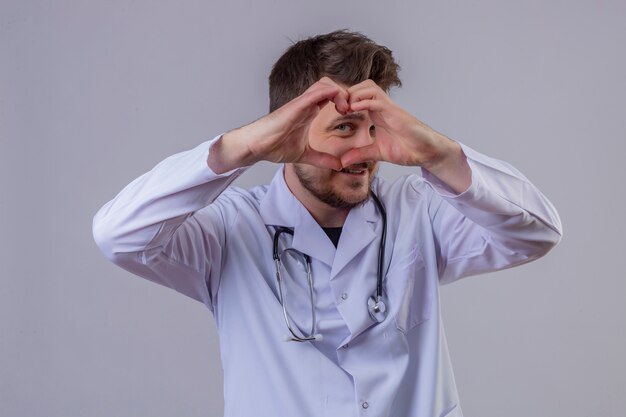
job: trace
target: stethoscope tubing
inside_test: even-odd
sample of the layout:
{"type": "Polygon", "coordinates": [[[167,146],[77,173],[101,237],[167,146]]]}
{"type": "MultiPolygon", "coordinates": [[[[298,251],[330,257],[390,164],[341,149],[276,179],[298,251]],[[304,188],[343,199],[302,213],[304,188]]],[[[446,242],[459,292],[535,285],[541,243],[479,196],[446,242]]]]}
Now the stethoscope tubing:
{"type": "Polygon", "coordinates": [[[376,290],[376,300],[377,304],[381,300],[383,291],[384,259],[385,261],[385,248],[387,228],[387,218],[386,211],[382,203],[377,196],[377,195],[371,192],[372,199],[373,199],[379,210],[383,224],[383,228],[381,236],[381,242],[379,246],[378,266],[378,270],[376,290]]]}
{"type": "MultiPolygon", "coordinates": [[[[292,328],[285,302],[285,297],[281,273],[281,266],[280,255],[278,249],[279,238],[283,232],[294,236],[294,231],[289,228],[281,226],[277,226],[273,238],[273,257],[276,267],[276,276],[279,286],[279,295],[285,322],[292,336],[286,336],[285,340],[301,342],[318,340],[322,340],[322,336],[316,333],[316,317],[311,262],[310,256],[301,252],[305,259],[308,285],[310,294],[312,321],[311,331],[309,335],[299,336],[292,328]]],[[[383,228],[381,236],[381,241],[379,245],[377,279],[375,295],[368,300],[368,308],[371,318],[378,322],[382,322],[386,318],[387,309],[383,297],[383,284],[387,219],[386,211],[380,199],[371,191],[371,196],[379,211],[381,216],[383,228]]]]}

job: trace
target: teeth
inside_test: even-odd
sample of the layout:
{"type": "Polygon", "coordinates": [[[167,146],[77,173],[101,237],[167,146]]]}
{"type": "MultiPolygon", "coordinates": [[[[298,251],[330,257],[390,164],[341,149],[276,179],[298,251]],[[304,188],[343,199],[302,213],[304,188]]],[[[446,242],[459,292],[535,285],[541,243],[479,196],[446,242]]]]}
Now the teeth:
{"type": "Polygon", "coordinates": [[[369,165],[365,163],[361,163],[363,164],[355,164],[348,167],[342,168],[341,172],[353,174],[361,174],[369,169],[369,165]]]}

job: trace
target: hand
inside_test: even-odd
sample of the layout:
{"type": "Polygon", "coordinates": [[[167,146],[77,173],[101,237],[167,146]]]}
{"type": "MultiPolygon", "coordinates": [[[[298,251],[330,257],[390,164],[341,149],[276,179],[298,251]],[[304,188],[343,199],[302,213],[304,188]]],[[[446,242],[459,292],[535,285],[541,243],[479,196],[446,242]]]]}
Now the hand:
{"type": "Polygon", "coordinates": [[[338,157],[312,149],[309,144],[309,127],[311,122],[328,102],[333,102],[337,111],[343,114],[349,110],[347,90],[325,76],[307,89],[304,93],[270,114],[246,126],[226,133],[211,150],[208,162],[210,167],[216,172],[225,172],[233,168],[250,165],[261,160],[279,163],[304,163],[330,169],[340,170],[342,166],[338,157]]]}
{"type": "Polygon", "coordinates": [[[348,89],[350,110],[352,112],[367,111],[375,129],[376,140],[370,145],[350,150],[341,157],[342,165],[347,166],[355,163],[369,160],[380,161],[386,161],[394,164],[408,166],[425,166],[435,161],[446,152],[446,138],[436,132],[428,126],[417,119],[391,100],[387,94],[376,84],[369,79],[348,89]]]}
{"type": "Polygon", "coordinates": [[[418,166],[426,169],[443,181],[453,190],[458,193],[465,191],[471,183],[471,170],[459,144],[434,130],[407,112],[391,100],[381,88],[370,79],[348,88],[350,112],[367,111],[371,121],[375,128],[375,139],[372,144],[349,150],[341,156],[342,167],[365,161],[386,161],[397,165],[418,166]]]}

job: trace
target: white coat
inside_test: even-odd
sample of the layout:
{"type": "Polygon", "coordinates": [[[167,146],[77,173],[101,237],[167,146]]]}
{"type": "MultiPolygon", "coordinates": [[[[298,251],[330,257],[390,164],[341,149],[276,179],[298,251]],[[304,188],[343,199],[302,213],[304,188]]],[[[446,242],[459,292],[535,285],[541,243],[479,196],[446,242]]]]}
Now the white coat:
{"type": "MultiPolygon", "coordinates": [[[[520,173],[509,165],[462,146],[472,171],[472,185],[462,194],[454,195],[426,170],[423,177],[412,175],[390,182],[376,178],[371,187],[386,207],[388,219],[385,265],[385,286],[389,315],[378,325],[368,315],[367,300],[375,291],[378,252],[382,226],[380,215],[371,199],[348,214],[337,249],[285,183],[281,168],[269,186],[259,186],[249,190],[227,187],[243,170],[217,175],[206,166],[211,140],[194,149],[170,157],[133,182],[95,215],[94,236],[105,256],[123,268],[203,302],[213,313],[219,333],[224,376],[225,417],[330,416],[457,417],[462,415],[442,324],[439,303],[439,284],[528,262],[546,253],[561,237],[561,223],[553,205],[520,173]],[[312,257],[319,331],[325,337],[322,342],[287,343],[282,340],[287,331],[278,299],[272,248],[274,225],[293,228],[295,236],[281,236],[281,247],[292,247],[312,257]]],[[[292,286],[287,299],[290,315],[304,327],[310,320],[308,289],[302,269],[295,262],[283,272],[292,286]]]]}

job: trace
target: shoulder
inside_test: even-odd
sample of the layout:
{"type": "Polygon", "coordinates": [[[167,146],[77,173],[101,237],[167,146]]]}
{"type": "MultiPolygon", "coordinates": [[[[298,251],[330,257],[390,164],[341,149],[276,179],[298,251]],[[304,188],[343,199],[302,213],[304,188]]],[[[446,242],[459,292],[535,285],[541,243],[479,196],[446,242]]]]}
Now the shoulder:
{"type": "Polygon", "coordinates": [[[408,215],[412,217],[418,212],[422,212],[432,218],[440,207],[443,200],[427,181],[421,175],[415,174],[408,174],[393,180],[388,180],[382,177],[376,177],[372,183],[372,189],[385,205],[388,209],[401,215],[408,215]]]}
{"type": "Polygon", "coordinates": [[[268,185],[260,185],[250,189],[234,186],[229,186],[209,205],[197,212],[195,216],[201,218],[210,217],[213,221],[218,220],[228,229],[237,221],[242,218],[249,219],[258,219],[260,204],[268,189],[268,185]]]}
{"type": "Polygon", "coordinates": [[[249,189],[233,186],[228,187],[215,201],[214,204],[221,209],[239,212],[244,211],[253,211],[258,212],[262,200],[267,193],[269,186],[267,185],[260,185],[249,189]]]}
{"type": "Polygon", "coordinates": [[[421,176],[417,174],[408,174],[393,180],[388,180],[379,176],[375,177],[372,183],[372,189],[382,200],[391,202],[403,200],[418,200],[431,199],[434,193],[432,188],[426,180],[421,176]]]}

